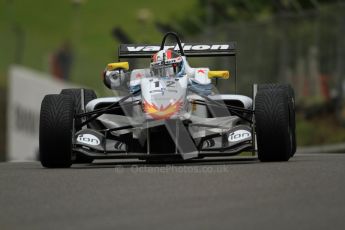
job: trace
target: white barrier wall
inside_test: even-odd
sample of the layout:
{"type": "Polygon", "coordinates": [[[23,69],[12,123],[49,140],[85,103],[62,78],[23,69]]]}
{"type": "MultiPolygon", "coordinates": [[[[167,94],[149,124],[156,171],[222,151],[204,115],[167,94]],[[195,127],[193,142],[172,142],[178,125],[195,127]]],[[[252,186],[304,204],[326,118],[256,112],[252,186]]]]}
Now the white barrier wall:
{"type": "Polygon", "coordinates": [[[78,86],[64,83],[48,75],[25,67],[17,66],[11,66],[9,74],[9,82],[7,116],[7,161],[27,161],[38,160],[38,149],[39,127],[39,117],[41,102],[43,98],[46,94],[58,94],[64,88],[74,88],[78,86]]]}

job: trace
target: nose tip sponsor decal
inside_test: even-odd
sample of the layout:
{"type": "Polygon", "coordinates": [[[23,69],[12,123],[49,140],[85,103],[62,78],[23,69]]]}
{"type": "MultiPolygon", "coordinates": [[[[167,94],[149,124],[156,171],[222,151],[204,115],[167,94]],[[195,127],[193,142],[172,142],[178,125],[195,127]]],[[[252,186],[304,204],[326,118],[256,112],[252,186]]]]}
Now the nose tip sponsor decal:
{"type": "Polygon", "coordinates": [[[149,102],[145,101],[144,102],[144,111],[154,119],[168,119],[172,116],[179,111],[183,103],[181,100],[179,100],[177,101],[168,105],[164,107],[165,106],[158,107],[158,106],[154,104],[150,104],[149,102]]]}

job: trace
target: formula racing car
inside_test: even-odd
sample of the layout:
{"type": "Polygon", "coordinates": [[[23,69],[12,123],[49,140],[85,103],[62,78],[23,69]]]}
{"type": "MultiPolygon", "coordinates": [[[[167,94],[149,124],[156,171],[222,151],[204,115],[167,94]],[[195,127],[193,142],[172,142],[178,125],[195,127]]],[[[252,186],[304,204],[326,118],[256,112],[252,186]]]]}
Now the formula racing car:
{"type": "Polygon", "coordinates": [[[108,64],[103,75],[104,85],[113,90],[126,91],[128,95],[98,98],[92,89],[63,89],[60,94],[45,95],[41,105],[39,136],[40,161],[44,167],[52,168],[59,167],[69,167],[75,163],[90,163],[95,159],[108,159],[131,158],[150,161],[181,160],[231,156],[244,152],[256,153],[260,161],[286,161],[293,156],[296,150],[294,92],[291,86],[286,84],[271,84],[253,85],[253,97],[235,94],[218,94],[213,85],[214,79],[228,79],[231,73],[225,70],[215,71],[202,67],[194,68],[189,65],[187,57],[203,57],[236,56],[236,43],[202,44],[182,43],[177,34],[170,32],[164,36],[160,45],[123,44],[119,47],[118,62],[108,64]],[[129,69],[129,63],[120,59],[134,60],[132,58],[151,58],[147,68],[129,69]],[[175,42],[172,44],[166,45],[167,37],[175,42]]]}

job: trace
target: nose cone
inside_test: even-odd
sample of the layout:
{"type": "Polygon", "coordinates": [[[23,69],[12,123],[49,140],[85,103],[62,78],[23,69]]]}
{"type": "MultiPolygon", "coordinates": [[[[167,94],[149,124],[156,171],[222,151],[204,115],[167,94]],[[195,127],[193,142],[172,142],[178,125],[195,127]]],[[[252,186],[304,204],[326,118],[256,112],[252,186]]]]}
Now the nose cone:
{"type": "Polygon", "coordinates": [[[149,119],[170,119],[179,114],[179,113],[183,107],[186,96],[187,84],[187,77],[175,78],[159,78],[153,77],[151,78],[146,78],[141,81],[142,96],[143,108],[144,112],[149,119]]]}

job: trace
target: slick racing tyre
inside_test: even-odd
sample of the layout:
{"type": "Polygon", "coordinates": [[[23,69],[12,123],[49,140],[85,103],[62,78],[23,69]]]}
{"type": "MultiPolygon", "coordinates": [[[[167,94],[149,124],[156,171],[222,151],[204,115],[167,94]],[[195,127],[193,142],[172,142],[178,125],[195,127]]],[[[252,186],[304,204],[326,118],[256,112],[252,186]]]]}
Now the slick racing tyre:
{"type": "MultiPolygon", "coordinates": [[[[74,107],[76,114],[82,113],[83,112],[82,108],[85,108],[88,102],[92,100],[97,98],[97,97],[94,91],[89,89],[83,89],[84,95],[84,105],[82,105],[82,99],[81,95],[82,91],[81,89],[63,89],[60,94],[63,95],[68,95],[72,97],[74,101],[74,107]]],[[[84,155],[77,153],[74,163],[92,163],[93,159],[84,155]]],[[[82,121],[80,118],[75,120],[75,124],[78,125],[82,123],[82,121]]],[[[76,132],[78,131],[80,130],[76,130],[76,132]]]]}
{"type": "Polygon", "coordinates": [[[72,97],[68,95],[46,95],[43,100],[41,105],[39,131],[39,145],[40,159],[42,166],[49,168],[66,168],[71,166],[72,162],[71,147],[72,149],[72,134],[74,111],[74,101],[72,97]]]}
{"type": "Polygon", "coordinates": [[[289,122],[290,128],[292,132],[292,142],[291,157],[293,157],[296,151],[296,145],[297,147],[296,140],[296,135],[295,106],[295,96],[293,88],[288,84],[260,84],[262,85],[258,85],[258,91],[267,90],[281,89],[285,91],[286,92],[288,96],[289,110],[289,122]]]}
{"type": "Polygon", "coordinates": [[[293,145],[293,131],[290,126],[289,103],[289,96],[285,89],[275,87],[259,91],[256,95],[255,100],[255,113],[256,129],[258,149],[258,157],[260,161],[287,161],[291,156],[293,145]]]}

